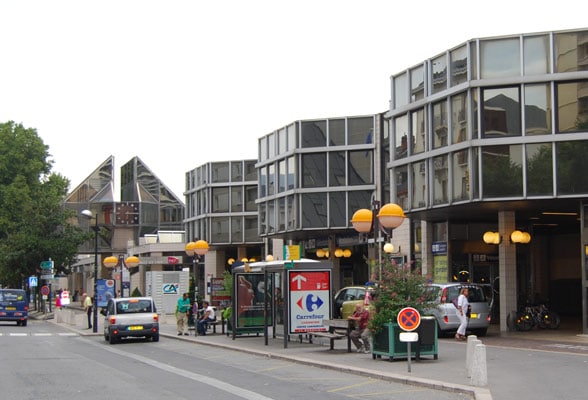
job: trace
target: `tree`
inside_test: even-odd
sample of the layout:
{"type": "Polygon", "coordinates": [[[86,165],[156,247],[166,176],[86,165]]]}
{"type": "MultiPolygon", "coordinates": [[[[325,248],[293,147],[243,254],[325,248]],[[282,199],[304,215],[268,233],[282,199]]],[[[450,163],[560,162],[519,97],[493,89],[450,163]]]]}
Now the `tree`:
{"type": "Polygon", "coordinates": [[[75,212],[62,207],[62,201],[68,190],[69,180],[63,176],[51,172],[52,163],[49,159],[48,148],[34,130],[10,121],[0,125],[0,283],[6,286],[20,287],[28,276],[36,274],[41,261],[52,259],[61,273],[68,260],[74,260],[79,245],[88,239],[88,233],[68,223],[68,219],[74,217],[75,212]]]}

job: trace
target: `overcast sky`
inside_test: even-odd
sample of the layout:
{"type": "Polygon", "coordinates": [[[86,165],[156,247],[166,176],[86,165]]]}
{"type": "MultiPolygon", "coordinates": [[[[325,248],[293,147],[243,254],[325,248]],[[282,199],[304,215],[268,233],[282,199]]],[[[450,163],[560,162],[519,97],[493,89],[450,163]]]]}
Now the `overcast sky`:
{"type": "Polygon", "coordinates": [[[588,3],[576,0],[544,1],[474,1],[322,0],[272,1],[250,0],[201,1],[101,0],[0,1],[0,122],[13,121],[35,129],[48,147],[54,161],[54,170],[70,179],[72,190],[110,155],[115,155],[115,171],[136,155],[183,201],[184,173],[207,162],[257,158],[257,139],[296,120],[373,114],[387,110],[390,93],[390,76],[472,38],[588,27],[588,3]]]}

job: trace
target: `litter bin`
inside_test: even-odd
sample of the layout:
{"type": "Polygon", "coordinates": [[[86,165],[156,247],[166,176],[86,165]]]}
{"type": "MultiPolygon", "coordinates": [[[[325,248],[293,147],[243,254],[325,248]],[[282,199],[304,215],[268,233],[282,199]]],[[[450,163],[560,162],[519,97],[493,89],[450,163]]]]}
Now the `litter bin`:
{"type": "Polygon", "coordinates": [[[434,360],[438,360],[438,344],[437,323],[435,317],[431,316],[422,316],[419,327],[415,330],[418,334],[418,341],[416,345],[415,356],[416,360],[419,360],[421,355],[433,355],[434,360]]]}

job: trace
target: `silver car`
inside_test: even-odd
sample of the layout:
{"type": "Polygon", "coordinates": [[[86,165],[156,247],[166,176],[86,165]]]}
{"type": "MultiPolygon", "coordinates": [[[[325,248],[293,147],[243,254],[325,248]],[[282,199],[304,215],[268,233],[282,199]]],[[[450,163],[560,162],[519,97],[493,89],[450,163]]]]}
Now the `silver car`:
{"type": "Polygon", "coordinates": [[[118,342],[121,338],[132,337],[143,337],[150,338],[155,342],[159,341],[159,316],[156,309],[154,301],[151,297],[133,297],[129,298],[113,298],[109,300],[106,308],[100,311],[105,316],[104,325],[104,338],[112,344],[118,342]]]}
{"type": "Polygon", "coordinates": [[[476,284],[455,282],[449,283],[433,283],[428,285],[432,297],[438,307],[428,312],[436,318],[438,325],[438,331],[441,336],[450,332],[455,332],[459,326],[460,322],[457,316],[456,308],[452,301],[459,296],[461,288],[466,287],[469,289],[468,301],[471,306],[471,315],[468,321],[467,331],[481,337],[486,335],[491,320],[490,311],[490,299],[486,298],[485,292],[482,286],[476,284]]]}

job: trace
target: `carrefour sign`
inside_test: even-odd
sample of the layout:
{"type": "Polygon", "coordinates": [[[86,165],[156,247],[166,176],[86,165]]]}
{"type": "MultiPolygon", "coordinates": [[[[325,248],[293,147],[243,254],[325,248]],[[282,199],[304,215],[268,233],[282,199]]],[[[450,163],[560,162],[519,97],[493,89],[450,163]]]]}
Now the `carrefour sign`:
{"type": "Polygon", "coordinates": [[[323,319],[330,319],[331,275],[330,270],[318,270],[310,271],[290,270],[288,273],[288,278],[290,298],[290,334],[310,332],[326,331],[327,327],[323,325],[323,319]]]}

